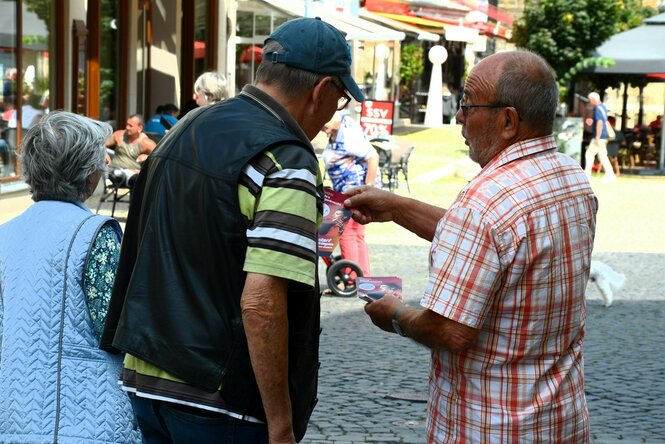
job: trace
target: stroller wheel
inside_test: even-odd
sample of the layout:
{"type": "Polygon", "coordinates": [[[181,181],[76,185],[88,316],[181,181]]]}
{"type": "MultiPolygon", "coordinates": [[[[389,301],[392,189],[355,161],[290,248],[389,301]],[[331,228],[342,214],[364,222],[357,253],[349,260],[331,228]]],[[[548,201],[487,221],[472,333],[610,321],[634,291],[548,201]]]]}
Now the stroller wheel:
{"type": "Polygon", "coordinates": [[[354,262],[349,260],[340,260],[334,262],[328,269],[326,273],[328,287],[332,291],[335,296],[342,297],[353,297],[356,293],[356,278],[363,275],[362,271],[358,265],[354,262]]]}

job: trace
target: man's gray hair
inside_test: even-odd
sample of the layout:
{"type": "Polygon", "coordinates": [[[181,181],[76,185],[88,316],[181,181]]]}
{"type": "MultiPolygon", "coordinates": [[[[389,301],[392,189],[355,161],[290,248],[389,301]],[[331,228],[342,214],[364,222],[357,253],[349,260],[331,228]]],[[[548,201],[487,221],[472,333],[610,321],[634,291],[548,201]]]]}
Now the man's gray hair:
{"type": "Polygon", "coordinates": [[[54,111],[47,114],[37,123],[28,130],[22,141],[21,156],[26,181],[30,187],[34,200],[58,200],[72,202],[82,202],[92,195],[94,189],[88,178],[96,172],[100,173],[103,179],[106,168],[106,156],[105,141],[113,130],[109,124],[64,111],[54,111]]]}
{"type": "Polygon", "coordinates": [[[133,118],[137,119],[138,123],[141,127],[145,127],[145,120],[142,114],[137,113],[129,116],[129,118],[133,118]]]}
{"type": "Polygon", "coordinates": [[[551,68],[543,58],[536,54],[525,50],[519,50],[509,54],[501,67],[501,73],[498,80],[496,91],[496,102],[516,108],[522,121],[532,126],[541,128],[551,131],[559,102],[559,90],[555,77],[551,68]]]}
{"type": "Polygon", "coordinates": [[[228,96],[227,79],[220,73],[212,71],[210,72],[206,72],[200,75],[196,80],[194,86],[194,92],[201,93],[205,96],[207,104],[211,104],[219,102],[226,99],[228,96]]]}
{"type": "Polygon", "coordinates": [[[280,53],[283,51],[283,47],[276,40],[268,40],[263,48],[263,58],[257,70],[255,78],[255,84],[261,83],[277,87],[285,96],[293,98],[297,97],[301,94],[313,88],[325,75],[319,74],[289,66],[283,63],[272,63],[270,55],[275,52],[280,53]]]}

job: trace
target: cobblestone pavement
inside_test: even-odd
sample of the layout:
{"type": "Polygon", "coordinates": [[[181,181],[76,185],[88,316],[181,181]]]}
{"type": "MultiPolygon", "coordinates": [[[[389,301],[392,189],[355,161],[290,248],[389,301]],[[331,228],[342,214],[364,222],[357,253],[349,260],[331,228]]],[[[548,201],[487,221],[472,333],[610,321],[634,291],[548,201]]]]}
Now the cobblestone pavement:
{"type": "MultiPolygon", "coordinates": [[[[615,296],[615,303],[609,308],[603,307],[598,291],[592,283],[587,289],[588,305],[587,337],[585,342],[586,388],[593,444],[643,443],[665,443],[665,255],[663,251],[665,208],[660,198],[665,182],[632,179],[622,182],[622,192],[609,187],[598,189],[601,208],[597,233],[595,258],[600,259],[626,275],[626,284],[615,296]],[[607,251],[653,251],[658,253],[611,252],[607,251]]],[[[323,297],[319,404],[313,414],[304,443],[424,443],[429,351],[407,339],[383,332],[373,326],[363,311],[363,302],[355,298],[323,297]]],[[[405,301],[416,306],[426,281],[428,246],[421,242],[421,246],[370,245],[373,275],[397,275],[403,278],[405,301]]],[[[26,195],[0,199],[0,223],[18,214],[31,203],[26,195]]],[[[124,216],[126,209],[121,207],[119,216],[124,216]]]]}
{"type": "MultiPolygon", "coordinates": [[[[426,396],[429,361],[429,351],[405,338],[383,332],[373,326],[363,310],[364,303],[356,298],[324,297],[322,301],[322,334],[319,403],[313,414],[304,443],[425,443],[426,396]]],[[[592,442],[597,444],[624,443],[665,443],[665,333],[663,329],[665,310],[665,266],[665,255],[632,253],[601,253],[594,256],[627,275],[626,284],[615,296],[615,303],[605,309],[594,285],[588,287],[588,317],[585,347],[586,390],[591,422],[592,442]]],[[[374,275],[398,275],[403,278],[405,301],[417,306],[426,278],[428,247],[372,245],[370,249],[374,275]]]]}

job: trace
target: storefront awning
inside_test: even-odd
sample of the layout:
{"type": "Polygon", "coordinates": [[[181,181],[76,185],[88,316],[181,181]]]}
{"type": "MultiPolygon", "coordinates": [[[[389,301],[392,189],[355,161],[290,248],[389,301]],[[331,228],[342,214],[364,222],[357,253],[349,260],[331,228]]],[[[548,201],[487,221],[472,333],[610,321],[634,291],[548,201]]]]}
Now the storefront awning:
{"type": "Polygon", "coordinates": [[[417,26],[406,23],[402,21],[392,19],[376,13],[368,11],[364,8],[359,9],[359,17],[370,21],[377,22],[390,28],[403,32],[407,34],[415,35],[418,40],[437,42],[441,39],[440,35],[424,30],[417,26]]]}
{"type": "Polygon", "coordinates": [[[512,36],[512,16],[499,8],[479,5],[475,5],[469,0],[453,0],[453,3],[458,3],[460,7],[456,8],[449,4],[446,7],[402,2],[394,2],[390,0],[366,0],[365,9],[370,12],[394,20],[420,27],[425,27],[429,31],[435,33],[442,33],[446,35],[446,40],[463,41],[472,42],[471,31],[459,32],[470,28],[488,36],[510,40],[512,36]],[[487,21],[488,15],[501,20],[493,24],[487,21]],[[449,30],[452,38],[448,38],[449,30]],[[450,30],[451,26],[456,28],[450,30]]]}
{"type": "MultiPolygon", "coordinates": [[[[374,13],[393,20],[394,20],[418,26],[422,26],[432,28],[434,28],[429,31],[439,30],[443,31],[444,27],[447,23],[442,21],[434,20],[415,16],[411,15],[401,15],[389,13],[379,12],[374,13]]],[[[457,22],[452,21],[448,24],[456,24],[457,22]]]]}
{"type": "MultiPolygon", "coordinates": [[[[398,31],[360,18],[337,12],[318,4],[311,4],[310,16],[319,17],[324,21],[331,24],[345,34],[347,40],[372,41],[399,41],[404,40],[405,36],[404,32],[398,31]]],[[[294,17],[300,17],[305,16],[305,7],[304,2],[299,4],[295,2],[286,0],[262,0],[266,3],[294,17]]]]}

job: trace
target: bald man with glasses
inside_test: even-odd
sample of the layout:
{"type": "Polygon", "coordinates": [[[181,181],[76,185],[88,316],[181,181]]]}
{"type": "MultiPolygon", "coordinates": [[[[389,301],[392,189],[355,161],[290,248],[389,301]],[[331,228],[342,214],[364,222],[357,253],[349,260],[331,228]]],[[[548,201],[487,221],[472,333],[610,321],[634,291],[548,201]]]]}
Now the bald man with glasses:
{"type": "Polygon", "coordinates": [[[432,349],[426,442],[545,442],[588,443],[590,439],[588,411],[585,398],[582,350],[586,311],[584,293],[589,274],[598,202],[580,165],[570,157],[558,152],[552,132],[559,92],[552,70],[541,57],[526,51],[510,51],[488,56],[472,69],[464,87],[464,98],[456,115],[471,156],[482,168],[447,210],[429,204],[368,187],[351,189],[345,205],[353,210],[353,218],[361,223],[393,221],[431,242],[429,280],[419,307],[412,307],[389,295],[366,305],[365,309],[374,324],[383,330],[405,336],[432,349]]]}

